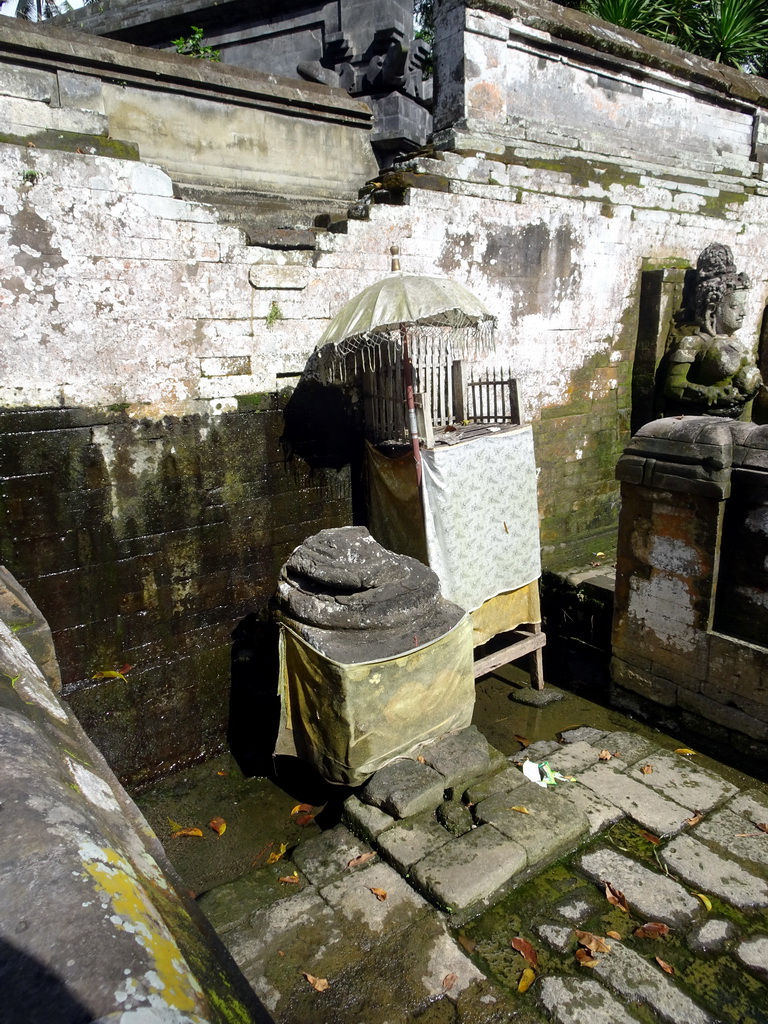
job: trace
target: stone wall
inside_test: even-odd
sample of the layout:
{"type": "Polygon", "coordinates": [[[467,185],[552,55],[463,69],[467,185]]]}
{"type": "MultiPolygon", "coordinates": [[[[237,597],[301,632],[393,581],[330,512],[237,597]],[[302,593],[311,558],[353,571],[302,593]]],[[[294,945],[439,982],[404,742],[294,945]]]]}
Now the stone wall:
{"type": "Polygon", "coordinates": [[[768,576],[763,558],[755,558],[765,550],[765,507],[768,436],[767,427],[710,417],[686,417],[652,421],[636,435],[617,466],[622,485],[613,639],[612,694],[617,705],[647,716],[670,729],[682,727],[712,742],[729,745],[753,761],[768,762],[768,649],[764,646],[768,625],[768,576]],[[739,558],[742,552],[752,559],[747,572],[739,574],[739,558]]]}
{"type": "Polygon", "coordinates": [[[55,696],[34,658],[41,656],[48,676],[56,658],[44,620],[13,578],[0,565],[0,774],[3,796],[3,835],[0,841],[0,950],[2,954],[3,1019],[33,1023],[80,1024],[84,1021],[142,1019],[178,1024],[231,1024],[271,1020],[167,860],[161,845],[73,714],[55,696]]]}
{"type": "MultiPolygon", "coordinates": [[[[125,778],[139,781],[205,754],[222,742],[230,689],[226,660],[230,631],[242,615],[262,608],[286,551],[319,528],[351,522],[357,475],[355,414],[341,394],[301,375],[328,319],[351,296],[389,271],[389,246],[400,244],[404,270],[452,275],[498,314],[497,351],[480,366],[509,366],[521,387],[523,415],[535,428],[544,566],[553,569],[583,566],[614,541],[619,497],[613,468],[628,438],[642,273],[689,265],[711,240],[723,241],[754,278],[743,333],[757,334],[766,298],[768,203],[762,122],[767,100],[754,79],[599,26],[577,13],[543,2],[465,6],[452,0],[441,5],[436,147],[375,178],[343,217],[338,204],[368,177],[358,106],[331,89],[316,86],[296,93],[297,113],[284,137],[312,141],[312,149],[249,150],[251,214],[265,224],[263,195],[272,180],[271,226],[247,235],[236,224],[247,212],[242,188],[227,189],[218,170],[235,151],[221,146],[204,166],[163,154],[86,99],[140,89],[155,137],[162,137],[178,109],[168,82],[181,82],[184,105],[204,87],[240,116],[244,71],[199,67],[202,62],[15,24],[0,40],[2,108],[15,112],[13,133],[0,145],[3,285],[0,291],[3,556],[48,617],[61,650],[65,692],[125,778]],[[292,189],[296,174],[312,177],[313,157],[333,187],[314,189],[314,214],[292,189]],[[343,110],[355,161],[329,156],[323,149],[343,110]],[[65,72],[88,80],[79,92],[48,88],[57,61],[65,72]],[[127,664],[126,680],[92,678],[127,664]],[[163,70],[156,97],[146,75],[163,70]],[[189,199],[190,166],[199,191],[189,199]],[[332,213],[315,223],[325,200],[332,213]],[[302,382],[292,397],[281,388],[302,382]]],[[[280,92],[281,111],[291,111],[291,94],[280,92]]]]}

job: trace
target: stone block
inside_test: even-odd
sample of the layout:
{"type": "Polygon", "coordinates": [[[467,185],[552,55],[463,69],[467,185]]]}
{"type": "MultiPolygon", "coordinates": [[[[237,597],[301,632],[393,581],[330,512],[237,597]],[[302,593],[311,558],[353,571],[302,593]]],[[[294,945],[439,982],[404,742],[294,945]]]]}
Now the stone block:
{"type": "Polygon", "coordinates": [[[571,948],[575,948],[576,944],[576,939],[573,928],[548,922],[544,922],[535,926],[534,930],[538,936],[552,948],[561,953],[565,953],[571,948]]]}
{"type": "Polygon", "coordinates": [[[607,881],[624,893],[632,911],[647,920],[661,921],[676,929],[685,927],[702,913],[702,904],[681,885],[673,880],[645,867],[615,850],[606,848],[592,851],[582,856],[579,862],[580,868],[600,886],[607,881]]]}
{"type": "Polygon", "coordinates": [[[591,745],[584,741],[564,745],[544,759],[548,762],[553,771],[557,771],[565,775],[575,775],[598,761],[603,742],[601,740],[601,746],[591,745]]]}
{"type": "Polygon", "coordinates": [[[200,357],[200,371],[203,377],[216,377],[251,374],[251,355],[231,355],[220,357],[200,357]]]}
{"type": "Polygon", "coordinates": [[[740,815],[727,808],[722,808],[704,819],[693,831],[695,838],[700,840],[748,866],[763,876],[768,876],[768,844],[760,840],[764,833],[740,815]]]}
{"type": "Polygon", "coordinates": [[[57,96],[57,86],[56,75],[49,72],[16,66],[2,65],[0,69],[0,95],[19,98],[48,104],[55,101],[57,96]]]}
{"type": "Polygon", "coordinates": [[[439,905],[459,913],[480,908],[481,904],[486,904],[526,867],[526,853],[522,846],[506,837],[491,825],[482,825],[472,831],[452,841],[423,859],[412,870],[411,875],[420,889],[439,905]]]}
{"type": "Polygon", "coordinates": [[[742,733],[752,739],[763,741],[768,740],[768,723],[758,720],[753,716],[732,706],[721,704],[702,693],[693,693],[689,691],[680,689],[678,696],[679,706],[686,711],[690,711],[702,718],[733,733],[742,733]]]}
{"type": "Polygon", "coordinates": [[[453,836],[460,836],[471,830],[475,826],[469,806],[454,799],[445,801],[437,807],[436,816],[441,825],[453,836]]]}
{"type": "Polygon", "coordinates": [[[653,753],[663,751],[660,747],[651,740],[638,734],[624,731],[618,731],[606,734],[603,740],[603,747],[629,766],[646,759],[653,753]]]}
{"type": "Polygon", "coordinates": [[[671,871],[697,890],[715,895],[739,908],[768,907],[768,884],[739,864],[712,850],[704,844],[688,835],[680,835],[662,848],[660,855],[663,862],[671,871]]]}
{"type": "Polygon", "coordinates": [[[438,822],[433,812],[426,812],[399,822],[379,836],[377,844],[383,856],[403,874],[407,874],[411,867],[429,853],[448,843],[454,836],[438,822]]]}
{"type": "Polygon", "coordinates": [[[768,935],[756,935],[738,945],[734,951],[735,956],[747,967],[763,977],[768,976],[768,935]]]}
{"type": "Polygon", "coordinates": [[[355,928],[355,938],[362,948],[369,948],[385,934],[399,932],[406,928],[420,915],[429,910],[428,904],[389,866],[381,862],[374,862],[352,872],[320,889],[320,894],[326,902],[355,928]],[[385,898],[379,898],[374,888],[386,894],[385,898]]]}
{"type": "MultiPolygon", "coordinates": [[[[754,824],[768,822],[768,794],[764,788],[753,788],[742,792],[733,798],[728,805],[728,810],[743,817],[754,824]]],[[[739,831],[749,831],[743,828],[739,831]]]]}
{"type": "Polygon", "coordinates": [[[577,782],[565,790],[568,800],[587,817],[590,834],[595,834],[600,832],[625,816],[625,812],[617,806],[586,787],[581,785],[577,782]]]}
{"type": "Polygon", "coordinates": [[[445,777],[445,788],[457,787],[485,774],[491,766],[488,741],[473,724],[459,732],[442,736],[434,742],[423,744],[408,755],[414,758],[422,757],[426,764],[445,777]]]}
{"type": "Polygon", "coordinates": [[[644,759],[652,768],[651,773],[643,773],[642,769],[645,765],[638,763],[627,772],[628,776],[659,792],[681,804],[691,804],[698,811],[706,812],[724,801],[737,792],[737,787],[726,781],[720,776],[696,764],[684,756],[671,753],[661,753],[658,747],[657,752],[649,755],[644,759]]]}
{"type": "Polygon", "coordinates": [[[647,1005],[662,1020],[672,1024],[716,1024],[712,1017],[698,1006],[676,986],[669,976],[636,952],[616,941],[612,941],[610,953],[598,953],[594,956],[599,962],[594,971],[598,978],[624,1000],[647,1005]]]}
{"type": "Polygon", "coordinates": [[[298,266],[283,266],[258,263],[249,270],[249,280],[254,288],[264,290],[300,290],[305,288],[309,280],[309,271],[306,267],[298,266]]]}
{"type": "Polygon", "coordinates": [[[355,836],[343,825],[338,825],[299,845],[294,852],[293,860],[296,865],[312,884],[319,888],[340,877],[348,870],[357,870],[348,868],[349,862],[362,855],[373,852],[370,847],[355,836]]]}
{"type": "Polygon", "coordinates": [[[353,795],[344,802],[342,815],[342,819],[355,833],[362,835],[368,842],[375,840],[384,830],[393,826],[398,820],[377,807],[366,804],[353,795]]]}
{"type": "Polygon", "coordinates": [[[474,808],[474,816],[479,823],[492,825],[522,847],[526,853],[528,868],[548,862],[571,849],[589,829],[586,815],[569,800],[565,790],[561,792],[549,787],[543,788],[527,781],[514,790],[493,794],[474,808]],[[516,806],[524,806],[529,813],[512,810],[516,806]]]}
{"type": "Polygon", "coordinates": [[[496,774],[472,784],[464,793],[463,798],[471,806],[479,803],[495,793],[509,790],[523,784],[526,780],[519,768],[511,766],[496,774]]]}
{"type": "Polygon", "coordinates": [[[685,826],[687,819],[693,816],[694,805],[686,807],[664,796],[606,764],[598,764],[580,775],[580,782],[606,800],[618,807],[642,826],[657,834],[675,833],[685,826]]]}
{"type": "Polygon", "coordinates": [[[582,726],[577,728],[567,730],[561,734],[562,743],[569,744],[584,742],[593,746],[598,746],[601,742],[605,732],[588,726],[582,726]]]}
{"type": "Polygon", "coordinates": [[[445,778],[428,766],[406,758],[400,758],[376,772],[359,791],[360,799],[364,802],[380,808],[396,818],[403,818],[412,816],[426,810],[434,810],[444,797],[445,778]]]}
{"type": "Polygon", "coordinates": [[[541,979],[537,994],[540,1003],[551,1019],[559,1024],[637,1024],[637,1018],[629,1014],[619,1001],[597,982],[590,978],[549,975],[541,979]]]}
{"type": "Polygon", "coordinates": [[[735,937],[736,929],[733,922],[717,918],[708,918],[688,934],[687,939],[689,947],[696,953],[707,953],[718,952],[724,948],[727,943],[735,937]]]}
{"type": "Polygon", "coordinates": [[[540,740],[531,743],[518,752],[510,756],[508,760],[514,764],[519,766],[523,761],[528,760],[536,761],[538,763],[546,759],[555,752],[561,749],[561,745],[556,740],[540,740]]]}

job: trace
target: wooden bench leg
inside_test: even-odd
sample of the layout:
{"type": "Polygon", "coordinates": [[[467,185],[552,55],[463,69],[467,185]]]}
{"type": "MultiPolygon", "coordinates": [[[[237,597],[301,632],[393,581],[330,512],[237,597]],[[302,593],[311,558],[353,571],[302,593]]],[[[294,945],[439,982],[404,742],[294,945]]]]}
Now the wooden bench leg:
{"type": "MultiPolygon", "coordinates": [[[[542,690],[545,684],[544,680],[542,647],[539,647],[529,655],[529,669],[532,688],[538,690],[542,690]]],[[[532,629],[535,634],[540,634],[542,628],[540,623],[532,624],[532,629]]]]}

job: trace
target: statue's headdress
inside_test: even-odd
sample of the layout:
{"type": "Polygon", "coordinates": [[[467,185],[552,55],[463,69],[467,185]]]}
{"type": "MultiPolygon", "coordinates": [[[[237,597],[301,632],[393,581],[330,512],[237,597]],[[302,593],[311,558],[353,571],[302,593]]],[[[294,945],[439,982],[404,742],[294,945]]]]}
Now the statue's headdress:
{"type": "Polygon", "coordinates": [[[731,248],[723,244],[715,242],[707,246],[698,256],[694,305],[695,318],[701,326],[713,333],[714,318],[718,307],[728,291],[747,289],[751,283],[746,272],[737,272],[731,248]]]}

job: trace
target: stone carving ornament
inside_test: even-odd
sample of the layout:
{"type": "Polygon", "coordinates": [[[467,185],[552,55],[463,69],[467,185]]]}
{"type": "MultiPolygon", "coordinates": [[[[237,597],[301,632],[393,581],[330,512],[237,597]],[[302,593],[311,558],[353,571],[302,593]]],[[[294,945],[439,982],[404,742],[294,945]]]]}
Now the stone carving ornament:
{"type": "Polygon", "coordinates": [[[693,308],[693,319],[697,329],[692,333],[677,335],[668,354],[668,366],[664,386],[665,414],[708,415],[737,418],[744,413],[746,405],[757,393],[762,382],[752,345],[733,337],[742,325],[745,314],[745,300],[750,283],[747,274],[736,270],[731,249],[721,243],[712,243],[703,250],[697,262],[693,308]]]}

